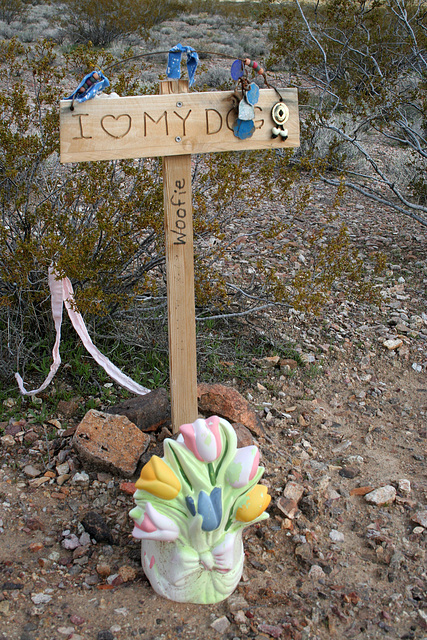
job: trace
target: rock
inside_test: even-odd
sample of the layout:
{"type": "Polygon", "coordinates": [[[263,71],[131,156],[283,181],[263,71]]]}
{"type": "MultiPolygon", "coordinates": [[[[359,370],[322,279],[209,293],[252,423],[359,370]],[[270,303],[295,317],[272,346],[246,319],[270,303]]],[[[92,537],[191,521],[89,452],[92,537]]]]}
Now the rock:
{"type": "Polygon", "coordinates": [[[114,541],[110,528],[107,524],[102,516],[96,512],[90,511],[85,515],[81,521],[81,523],[90,536],[98,542],[107,542],[113,545],[114,541]]]}
{"type": "Polygon", "coordinates": [[[80,535],[79,540],[80,545],[85,546],[89,546],[91,543],[91,539],[89,534],[85,531],[80,535]]]}
{"type": "Polygon", "coordinates": [[[131,482],[121,482],[120,485],[120,491],[128,495],[134,496],[132,495],[135,493],[136,489],[135,483],[131,482]]]}
{"type": "Polygon", "coordinates": [[[339,475],[343,477],[352,479],[353,478],[357,476],[360,472],[359,468],[349,466],[345,466],[347,467],[343,467],[339,472],[339,475]]]}
{"type": "Polygon", "coordinates": [[[313,564],[313,552],[311,546],[306,542],[305,542],[295,547],[295,555],[299,561],[303,563],[307,563],[311,565],[313,564]]]}
{"type": "Polygon", "coordinates": [[[24,585],[25,584],[18,582],[20,583],[8,581],[3,583],[1,587],[3,591],[11,591],[23,589],[24,585]]]}
{"type": "Polygon", "coordinates": [[[234,613],[241,610],[245,610],[249,608],[249,605],[245,598],[239,594],[234,593],[226,601],[228,605],[230,612],[234,613]]]}
{"type": "Polygon", "coordinates": [[[57,409],[59,413],[60,413],[65,417],[69,418],[74,416],[78,412],[79,408],[79,403],[80,399],[75,398],[68,401],[61,400],[58,402],[57,409]]]}
{"type": "Polygon", "coordinates": [[[72,479],[72,483],[76,485],[85,485],[89,484],[90,479],[88,474],[87,473],[83,471],[84,472],[79,472],[75,473],[72,479]]]}
{"type": "Polygon", "coordinates": [[[16,445],[15,440],[13,436],[11,435],[5,435],[0,438],[3,448],[10,448],[16,445]]]}
{"type": "Polygon", "coordinates": [[[282,513],[289,519],[294,519],[296,514],[298,510],[298,505],[296,501],[286,497],[282,496],[277,501],[277,506],[282,513]]]}
{"type": "Polygon", "coordinates": [[[423,629],[427,630],[427,611],[425,611],[421,609],[419,609],[417,613],[418,613],[418,617],[420,624],[420,625],[423,629]]]}
{"type": "Polygon", "coordinates": [[[274,356],[272,357],[266,357],[259,359],[254,359],[255,364],[257,364],[260,368],[265,369],[270,369],[274,368],[279,365],[280,360],[280,356],[274,356]]]}
{"type": "Polygon", "coordinates": [[[44,477],[33,478],[27,482],[32,488],[37,488],[46,483],[50,481],[50,478],[46,476],[42,476],[44,477]]]}
{"type": "Polygon", "coordinates": [[[130,399],[106,410],[107,413],[125,416],[141,430],[145,432],[156,431],[171,424],[171,409],[167,392],[164,388],[159,388],[145,395],[130,399]]]}
{"type": "Polygon", "coordinates": [[[102,630],[98,632],[97,636],[97,640],[114,640],[114,637],[112,632],[108,629],[109,630],[102,630]]]}
{"type": "Polygon", "coordinates": [[[38,530],[42,531],[46,528],[45,527],[42,521],[38,518],[33,516],[28,518],[25,523],[26,528],[31,529],[29,530],[34,531],[38,530]]]}
{"type": "Polygon", "coordinates": [[[413,516],[412,514],[411,518],[412,522],[416,523],[425,528],[427,528],[427,509],[417,511],[413,516]]]}
{"type": "Polygon", "coordinates": [[[400,479],[398,482],[398,488],[399,492],[405,495],[409,495],[411,492],[411,484],[409,480],[407,479],[400,479]]]}
{"type": "Polygon", "coordinates": [[[315,362],[316,360],[314,355],[312,354],[308,354],[304,353],[299,357],[301,357],[301,361],[305,363],[306,364],[311,364],[315,362]]]}
{"type": "Polygon", "coordinates": [[[161,431],[157,435],[157,440],[158,442],[162,442],[167,438],[171,438],[173,435],[171,431],[166,427],[162,427],[161,431]]]}
{"type": "Polygon", "coordinates": [[[96,570],[99,576],[103,578],[107,578],[111,573],[111,569],[110,565],[103,563],[99,563],[101,564],[96,565],[96,570]]]}
{"type": "Polygon", "coordinates": [[[60,476],[61,476],[69,473],[70,469],[69,464],[68,462],[63,462],[65,463],[59,464],[56,467],[56,471],[59,477],[60,476]]]}
{"type": "Polygon", "coordinates": [[[332,487],[328,487],[326,492],[327,500],[331,501],[332,502],[341,499],[342,496],[334,489],[332,487]]]}
{"type": "Polygon", "coordinates": [[[241,423],[257,436],[261,436],[263,433],[261,421],[246,399],[235,389],[219,384],[200,383],[197,392],[199,404],[199,408],[202,413],[209,415],[217,415],[226,419],[233,423],[237,422],[241,423]]]}
{"type": "Polygon", "coordinates": [[[395,338],[397,339],[389,339],[384,341],[383,344],[384,347],[389,350],[392,351],[397,349],[403,345],[403,341],[401,339],[395,338]]]}
{"type": "Polygon", "coordinates": [[[353,496],[353,495],[360,496],[365,496],[365,495],[370,493],[374,490],[372,486],[364,486],[362,487],[356,487],[350,490],[350,495],[353,496]]]}
{"type": "Polygon", "coordinates": [[[70,536],[64,539],[61,543],[62,547],[68,550],[73,550],[80,546],[80,544],[79,540],[75,534],[71,534],[70,536]]]}
{"type": "Polygon", "coordinates": [[[25,426],[25,421],[20,421],[16,422],[13,422],[5,423],[6,425],[4,432],[5,435],[10,435],[15,436],[23,431],[23,427],[25,426]]]}
{"type": "Polygon", "coordinates": [[[56,481],[59,486],[62,486],[71,476],[72,475],[68,473],[63,475],[58,476],[57,480],[56,481]]]}
{"type": "Polygon", "coordinates": [[[215,620],[210,626],[212,628],[219,633],[223,634],[228,630],[230,626],[230,622],[226,616],[222,616],[222,617],[215,620]]]}
{"type": "Polygon", "coordinates": [[[243,424],[239,423],[233,423],[233,427],[235,431],[237,438],[237,446],[240,448],[254,445],[255,443],[254,439],[249,430],[243,424]]]}
{"type": "Polygon", "coordinates": [[[280,638],[282,635],[284,631],[283,626],[279,626],[266,624],[261,624],[258,626],[258,630],[264,633],[266,633],[270,636],[274,638],[280,638]]]}
{"type": "Polygon", "coordinates": [[[49,603],[52,599],[52,596],[43,592],[41,593],[32,594],[31,597],[32,602],[36,605],[45,604],[49,603]]]}
{"type": "Polygon", "coordinates": [[[115,472],[126,477],[130,477],[135,473],[140,457],[146,450],[150,441],[150,437],[141,431],[124,416],[111,415],[90,409],[79,425],[73,437],[73,445],[82,459],[88,463],[105,470],[115,472]]]}
{"type": "Polygon", "coordinates": [[[303,514],[306,518],[312,522],[317,518],[319,514],[319,510],[317,505],[312,495],[307,495],[302,498],[298,505],[299,509],[303,514]]]}
{"type": "Polygon", "coordinates": [[[380,506],[390,503],[394,501],[396,497],[396,490],[392,485],[387,485],[376,489],[365,495],[365,499],[368,503],[380,506]]]}
{"type": "Polygon", "coordinates": [[[290,372],[291,371],[295,370],[298,366],[298,364],[296,360],[288,358],[284,359],[281,359],[279,365],[280,363],[280,368],[284,369],[289,367],[290,372]]]}
{"type": "Polygon", "coordinates": [[[233,614],[234,622],[239,625],[245,625],[248,621],[248,619],[245,614],[243,610],[239,610],[234,613],[233,614]]]}
{"type": "Polygon", "coordinates": [[[120,567],[118,572],[120,576],[124,583],[131,582],[135,580],[137,576],[137,574],[136,570],[132,567],[128,565],[123,565],[125,566],[120,567]]]}
{"type": "Polygon", "coordinates": [[[29,444],[29,445],[33,443],[38,439],[38,435],[35,431],[31,430],[28,430],[23,437],[23,441],[27,444],[29,444]]]}
{"type": "Polygon", "coordinates": [[[295,501],[297,504],[300,500],[304,492],[304,487],[296,482],[291,481],[287,483],[285,488],[283,492],[283,496],[290,499],[295,501]]]}
{"type": "Polygon", "coordinates": [[[339,530],[332,529],[329,534],[329,538],[334,542],[344,542],[344,535],[343,533],[338,531],[339,530]]]}
{"type": "Polygon", "coordinates": [[[311,579],[315,580],[319,580],[325,578],[325,573],[322,568],[318,565],[312,565],[312,566],[309,571],[308,575],[311,579]]]}
{"type": "Polygon", "coordinates": [[[57,628],[57,632],[63,635],[67,636],[68,639],[74,632],[74,627],[72,626],[70,627],[61,627],[57,628]]]}

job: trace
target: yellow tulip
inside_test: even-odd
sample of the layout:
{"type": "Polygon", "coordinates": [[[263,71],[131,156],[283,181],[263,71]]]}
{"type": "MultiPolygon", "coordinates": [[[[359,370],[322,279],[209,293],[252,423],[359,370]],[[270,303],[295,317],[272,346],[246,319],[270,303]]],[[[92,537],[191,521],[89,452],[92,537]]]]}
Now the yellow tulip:
{"type": "Polygon", "coordinates": [[[271,500],[271,496],[268,494],[267,489],[264,485],[258,484],[247,494],[243,497],[239,507],[236,512],[236,520],[244,522],[250,522],[263,513],[268,506],[271,500]]]}
{"type": "Polygon", "coordinates": [[[154,455],[144,467],[141,471],[140,477],[136,483],[136,489],[143,490],[157,497],[167,500],[171,500],[177,496],[181,489],[181,485],[179,480],[175,474],[161,457],[154,455]]]}

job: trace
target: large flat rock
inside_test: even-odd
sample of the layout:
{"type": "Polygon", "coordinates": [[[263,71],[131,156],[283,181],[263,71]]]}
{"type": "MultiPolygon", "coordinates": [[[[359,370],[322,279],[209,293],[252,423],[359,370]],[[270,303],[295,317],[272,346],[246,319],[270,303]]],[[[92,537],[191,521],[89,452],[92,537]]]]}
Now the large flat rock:
{"type": "Polygon", "coordinates": [[[236,390],[225,385],[217,384],[200,383],[197,390],[199,410],[204,414],[217,415],[226,419],[232,423],[241,423],[254,434],[261,437],[263,433],[261,421],[246,399],[236,390]]]}
{"type": "Polygon", "coordinates": [[[170,426],[171,422],[171,409],[167,391],[163,388],[159,388],[145,395],[125,400],[123,402],[108,409],[107,413],[118,415],[124,415],[142,431],[157,431],[164,427],[170,426]]]}
{"type": "Polygon", "coordinates": [[[82,460],[91,466],[130,478],[135,472],[141,456],[146,450],[150,441],[150,437],[142,431],[125,416],[121,415],[112,415],[91,409],[84,417],[73,436],[73,445],[82,460]]]}

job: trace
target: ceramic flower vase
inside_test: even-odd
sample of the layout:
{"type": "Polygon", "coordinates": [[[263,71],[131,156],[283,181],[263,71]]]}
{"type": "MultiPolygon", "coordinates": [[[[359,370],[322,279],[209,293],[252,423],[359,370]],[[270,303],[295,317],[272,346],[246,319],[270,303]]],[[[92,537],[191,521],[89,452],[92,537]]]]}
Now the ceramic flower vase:
{"type": "Polygon", "coordinates": [[[133,531],[134,537],[141,540],[142,566],[154,590],[159,594],[174,601],[204,604],[216,603],[228,597],[235,589],[242,575],[244,557],[242,539],[242,532],[245,527],[268,517],[265,511],[271,499],[265,486],[257,483],[265,470],[259,466],[259,453],[256,445],[237,449],[237,439],[233,427],[225,420],[215,416],[205,420],[199,419],[192,424],[181,425],[178,440],[166,439],[164,443],[164,457],[153,456],[143,468],[136,484],[135,501],[137,506],[129,513],[135,524],[133,531]]]}

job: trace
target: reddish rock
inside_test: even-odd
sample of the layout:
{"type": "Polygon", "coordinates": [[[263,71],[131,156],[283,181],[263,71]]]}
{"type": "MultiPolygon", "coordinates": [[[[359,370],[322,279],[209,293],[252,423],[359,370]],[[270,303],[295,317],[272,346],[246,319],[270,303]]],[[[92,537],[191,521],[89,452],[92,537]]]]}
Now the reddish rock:
{"type": "Polygon", "coordinates": [[[234,389],[220,384],[214,384],[202,383],[198,385],[198,397],[199,409],[203,414],[212,415],[217,415],[226,419],[232,423],[241,423],[257,436],[262,436],[263,433],[261,421],[246,399],[240,393],[234,389]]]}
{"type": "Polygon", "coordinates": [[[350,493],[351,496],[356,495],[360,496],[364,496],[369,493],[373,491],[373,487],[371,486],[365,486],[361,487],[356,487],[351,490],[350,493]]]}
{"type": "Polygon", "coordinates": [[[135,493],[136,489],[135,483],[129,482],[124,482],[120,483],[120,490],[125,493],[129,495],[133,495],[135,493]]]}
{"type": "Polygon", "coordinates": [[[147,448],[150,441],[150,437],[141,432],[127,417],[118,415],[111,415],[95,410],[90,410],[79,425],[73,437],[73,445],[81,458],[91,465],[129,477],[134,474],[140,458],[147,448]]]}
{"type": "Polygon", "coordinates": [[[139,396],[135,398],[129,399],[107,410],[108,413],[125,416],[141,430],[145,432],[156,431],[171,424],[171,410],[167,392],[164,388],[159,388],[143,396],[139,396]]]}

